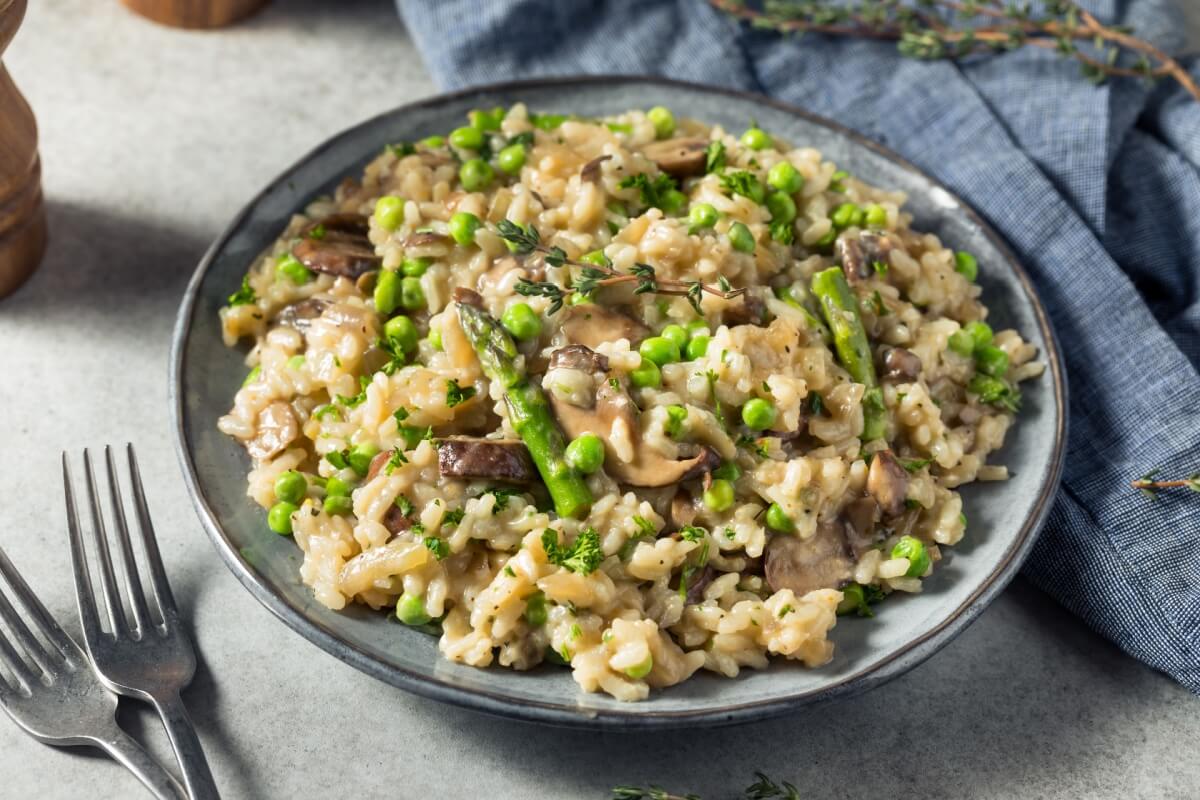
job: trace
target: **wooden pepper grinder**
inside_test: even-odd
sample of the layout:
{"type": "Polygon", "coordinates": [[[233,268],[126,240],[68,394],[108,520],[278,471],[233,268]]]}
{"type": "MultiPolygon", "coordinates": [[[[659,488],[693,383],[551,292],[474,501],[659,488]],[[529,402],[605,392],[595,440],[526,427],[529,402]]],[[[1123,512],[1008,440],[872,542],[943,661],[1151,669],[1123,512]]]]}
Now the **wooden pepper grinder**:
{"type": "MultiPolygon", "coordinates": [[[[30,108],[12,81],[0,60],[0,297],[10,294],[30,276],[40,263],[46,247],[47,231],[42,191],[40,162],[37,150],[37,134],[35,118],[30,108]]],[[[27,0],[0,0],[0,59],[14,36],[23,18],[27,0]]]]}
{"type": "Polygon", "coordinates": [[[227,26],[253,13],[266,4],[267,0],[120,0],[127,8],[158,23],[168,26],[191,29],[209,29],[227,26]]]}

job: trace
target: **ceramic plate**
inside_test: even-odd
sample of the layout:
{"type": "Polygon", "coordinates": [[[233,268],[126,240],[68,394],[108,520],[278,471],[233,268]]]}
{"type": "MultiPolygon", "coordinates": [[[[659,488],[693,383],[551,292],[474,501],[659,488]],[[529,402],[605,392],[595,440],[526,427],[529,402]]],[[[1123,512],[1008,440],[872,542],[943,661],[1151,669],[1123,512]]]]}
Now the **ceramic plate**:
{"type": "Polygon", "coordinates": [[[642,727],[732,723],[779,714],[804,704],[865,690],[903,673],[934,653],[973,620],[1016,573],[1048,511],[1060,473],[1064,438],[1064,377],[1048,320],[1027,276],[995,232],[950,192],[887,150],[834,123],[763,97],[665,80],[624,77],[593,77],[494,85],[424,100],[367,120],[324,143],[287,170],[240,211],[199,264],[179,311],[171,358],[172,400],[178,451],[187,484],[202,521],[218,552],[244,586],[278,617],[315,644],[354,667],[405,690],[491,713],[556,724],[603,727],[642,727]],[[215,428],[245,374],[244,351],[223,346],[217,313],[254,258],[273,241],[290,215],[349,175],[356,176],[385,143],[417,139],[460,126],[471,108],[509,105],[519,100],[534,110],[597,116],[661,104],[702,120],[739,131],[749,119],[794,143],[815,146],[838,165],[871,184],[907,191],[914,229],[936,233],[947,245],[975,253],[980,261],[983,296],[995,328],[1014,327],[1039,348],[1048,369],[1042,378],[1022,384],[1025,403],[1004,449],[991,460],[1008,465],[1014,476],[1007,482],[969,485],[963,492],[971,529],[916,596],[895,597],[880,606],[874,619],[842,618],[831,635],[837,652],[829,665],[812,671],[779,659],[763,671],[747,670],[735,681],[705,673],[639,703],[621,703],[606,695],[582,693],[565,669],[545,666],[523,673],[497,668],[480,670],[441,659],[434,637],[412,630],[362,606],[335,613],[318,604],[297,576],[302,554],[292,541],[268,531],[262,510],[245,495],[248,457],[241,446],[215,428]]]}

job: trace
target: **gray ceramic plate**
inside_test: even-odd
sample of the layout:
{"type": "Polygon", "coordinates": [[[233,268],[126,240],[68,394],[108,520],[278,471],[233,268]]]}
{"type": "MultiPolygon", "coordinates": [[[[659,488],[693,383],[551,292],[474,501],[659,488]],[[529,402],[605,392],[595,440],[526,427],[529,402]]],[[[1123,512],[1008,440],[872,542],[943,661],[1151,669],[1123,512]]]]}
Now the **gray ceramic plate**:
{"type": "Polygon", "coordinates": [[[421,695],[501,715],[574,726],[639,727],[729,723],[771,716],[807,703],[865,690],[903,673],[931,655],[973,620],[1016,573],[1047,513],[1060,472],[1064,437],[1064,379],[1049,323],[1027,277],[998,236],[955,196],[890,152],[833,123],[761,97],[663,80],[622,77],[587,78],[496,85],[429,99],[385,113],[327,141],[282,174],[237,215],[199,264],[180,309],[172,350],[171,386],[180,461],[199,515],[218,552],[245,587],[284,622],[334,656],[375,677],[421,695]],[[828,666],[810,671],[779,660],[765,671],[747,670],[735,681],[704,674],[634,705],[580,691],[565,670],[546,666],[529,673],[465,667],[439,658],[435,639],[360,607],[339,614],[320,606],[297,578],[301,555],[292,541],[269,532],[262,511],[245,496],[246,455],[239,445],[215,429],[244,375],[243,352],[222,346],[217,312],[254,257],[273,241],[287,218],[315,195],[330,191],[345,175],[356,175],[385,143],[415,139],[461,126],[468,110],[520,101],[537,110],[599,115],[662,104],[690,116],[738,130],[750,119],[793,142],[816,146],[839,165],[870,183],[907,190],[916,228],[937,233],[948,245],[977,254],[985,299],[996,327],[1014,327],[1039,348],[1049,368],[1043,378],[1024,385],[1025,406],[998,460],[1015,474],[1009,482],[970,486],[964,492],[970,532],[916,596],[897,597],[880,606],[874,619],[845,618],[835,628],[836,656],[828,666]]]}

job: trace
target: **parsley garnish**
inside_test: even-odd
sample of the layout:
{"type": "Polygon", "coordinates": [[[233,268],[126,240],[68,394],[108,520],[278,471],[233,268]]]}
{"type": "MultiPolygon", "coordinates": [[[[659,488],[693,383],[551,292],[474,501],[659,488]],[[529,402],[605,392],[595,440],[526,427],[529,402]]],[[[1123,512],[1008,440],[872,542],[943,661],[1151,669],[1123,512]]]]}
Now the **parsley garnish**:
{"type": "Polygon", "coordinates": [[[445,513],[443,517],[442,524],[444,526],[456,526],[461,523],[465,515],[465,510],[462,508],[456,508],[445,513]]]}
{"type": "Polygon", "coordinates": [[[366,399],[366,391],[371,382],[365,375],[360,378],[360,385],[361,389],[358,395],[351,397],[347,397],[343,395],[336,395],[336,401],[347,408],[354,408],[363,403],[366,399]]]}
{"type": "Polygon", "coordinates": [[[697,526],[685,525],[680,530],[680,534],[682,539],[689,542],[695,542],[699,541],[706,536],[706,530],[697,526]]]}
{"type": "Polygon", "coordinates": [[[726,160],[725,147],[723,143],[719,141],[712,141],[708,146],[706,152],[705,172],[708,173],[718,172],[725,167],[726,160]]]}
{"type": "Polygon", "coordinates": [[[391,144],[386,147],[396,158],[402,158],[417,152],[415,147],[412,143],[400,142],[402,143],[391,144]]]}
{"type": "Polygon", "coordinates": [[[517,134],[508,140],[507,146],[520,145],[527,149],[533,146],[535,140],[533,131],[528,131],[517,134]]]}
{"type": "Polygon", "coordinates": [[[647,207],[654,207],[661,208],[666,193],[677,188],[674,179],[665,173],[652,178],[644,173],[628,176],[619,182],[619,188],[637,188],[643,205],[647,207]]]}
{"type": "Polygon", "coordinates": [[[723,173],[719,179],[722,188],[732,195],[742,195],[761,205],[765,199],[765,189],[763,184],[752,172],[742,170],[723,173]]]}
{"type": "Polygon", "coordinates": [[[450,553],[450,548],[449,544],[446,540],[433,536],[428,536],[424,538],[424,545],[435,557],[439,561],[447,557],[450,553]]]}
{"type": "Polygon", "coordinates": [[[470,399],[476,395],[477,391],[474,387],[470,386],[466,387],[461,387],[456,379],[449,379],[447,383],[446,406],[452,408],[470,399]]]}
{"type": "Polygon", "coordinates": [[[319,223],[308,232],[307,237],[313,240],[320,240],[324,239],[327,233],[327,230],[324,224],[319,223]]]}
{"type": "Polygon", "coordinates": [[[790,245],[794,243],[795,239],[795,230],[793,224],[789,221],[780,220],[776,221],[774,220],[769,223],[769,232],[772,239],[786,245],[790,245]]]}
{"type": "Polygon", "coordinates": [[[496,514],[504,510],[509,506],[509,498],[522,494],[519,490],[494,487],[489,487],[483,494],[490,494],[495,498],[492,513],[496,514]]]}
{"type": "Polygon", "coordinates": [[[415,510],[415,505],[405,495],[398,495],[394,502],[395,506],[401,510],[402,514],[406,517],[411,516],[415,510]]]}
{"type": "Polygon", "coordinates": [[[318,407],[314,412],[312,416],[319,420],[331,415],[335,415],[340,417],[340,412],[337,406],[331,403],[318,407]]]}
{"type": "Polygon", "coordinates": [[[232,307],[254,303],[257,299],[256,294],[250,285],[248,276],[244,276],[240,288],[228,297],[228,305],[232,307]]]}
{"type": "Polygon", "coordinates": [[[873,261],[871,266],[876,273],[880,275],[886,275],[888,271],[888,265],[882,261],[873,261]]]}
{"type": "Polygon", "coordinates": [[[386,475],[391,475],[395,469],[408,462],[408,458],[406,457],[401,449],[397,447],[392,452],[384,469],[386,475]]]}
{"type": "Polygon", "coordinates": [[[549,561],[554,564],[583,575],[587,575],[593,573],[604,558],[598,534],[593,528],[588,528],[579,534],[573,544],[566,548],[558,544],[558,531],[548,528],[543,532],[541,541],[549,561]]]}
{"type": "Polygon", "coordinates": [[[735,444],[740,447],[744,447],[751,450],[763,459],[769,457],[769,447],[766,441],[767,436],[760,440],[748,435],[740,435],[735,444]]]}
{"type": "Polygon", "coordinates": [[[931,457],[926,459],[898,459],[901,465],[908,473],[916,473],[934,461],[931,457]]]}

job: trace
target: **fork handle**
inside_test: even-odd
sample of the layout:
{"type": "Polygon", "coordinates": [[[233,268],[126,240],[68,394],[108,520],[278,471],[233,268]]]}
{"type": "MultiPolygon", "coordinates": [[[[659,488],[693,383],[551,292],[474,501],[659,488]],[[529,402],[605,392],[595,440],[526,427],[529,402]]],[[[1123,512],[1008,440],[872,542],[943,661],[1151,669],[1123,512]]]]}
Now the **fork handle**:
{"type": "Polygon", "coordinates": [[[95,740],[98,746],[133,773],[142,784],[159,800],[187,800],[187,794],[182,785],[172,776],[137,742],[120,729],[115,727],[105,737],[95,740]]]}
{"type": "Polygon", "coordinates": [[[178,693],[172,693],[151,697],[150,701],[159,713],[181,768],[185,785],[192,800],[219,800],[219,794],[193,723],[178,693]]]}

